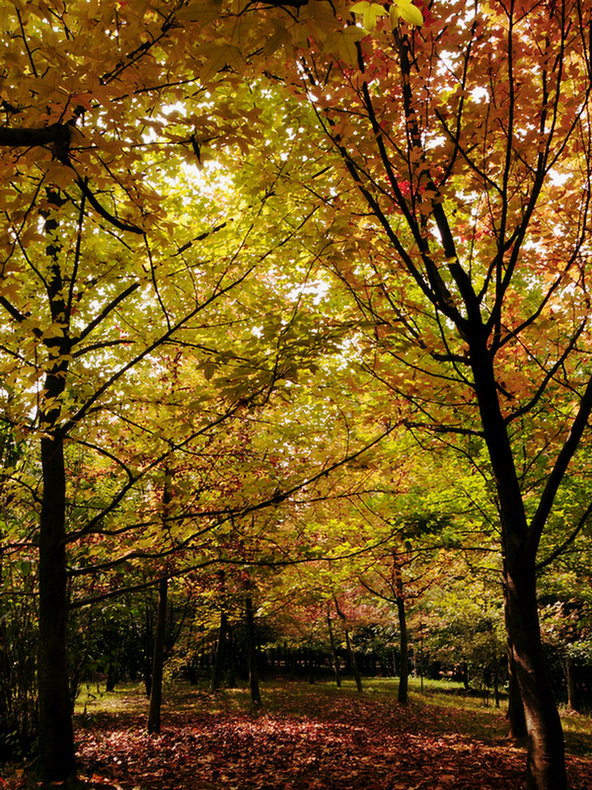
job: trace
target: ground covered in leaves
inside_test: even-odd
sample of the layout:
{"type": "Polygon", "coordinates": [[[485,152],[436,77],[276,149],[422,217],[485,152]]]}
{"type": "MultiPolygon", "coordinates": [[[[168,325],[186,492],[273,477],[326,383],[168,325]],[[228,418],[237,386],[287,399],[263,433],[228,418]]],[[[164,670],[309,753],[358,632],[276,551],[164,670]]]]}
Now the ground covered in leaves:
{"type": "MultiPolygon", "coordinates": [[[[503,714],[474,701],[472,707],[454,697],[412,695],[410,705],[400,706],[392,695],[395,687],[377,684],[361,695],[348,688],[338,690],[327,686],[288,682],[264,688],[264,709],[251,711],[246,690],[213,693],[185,688],[174,690],[164,711],[161,735],[148,735],[145,730],[145,703],[139,691],[127,689],[90,705],[77,716],[78,757],[81,778],[87,788],[122,790],[336,790],[513,790],[524,787],[525,749],[506,740],[503,714]]],[[[568,747],[580,755],[569,755],[569,773],[572,790],[592,789],[592,737],[588,723],[568,726],[568,747]]],[[[26,785],[21,781],[0,782],[2,790],[26,785]]]]}

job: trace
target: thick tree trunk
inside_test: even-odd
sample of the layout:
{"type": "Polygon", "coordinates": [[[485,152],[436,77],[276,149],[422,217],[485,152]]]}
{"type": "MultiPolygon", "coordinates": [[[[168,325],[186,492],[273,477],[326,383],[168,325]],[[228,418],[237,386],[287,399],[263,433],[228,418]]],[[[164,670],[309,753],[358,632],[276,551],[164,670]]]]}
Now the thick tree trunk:
{"type": "Polygon", "coordinates": [[[546,665],[540,638],[534,565],[524,563],[508,573],[508,615],[514,661],[517,671],[517,679],[523,704],[529,743],[527,788],[534,790],[564,790],[567,786],[562,727],[546,669],[546,665]]]}
{"type": "Polygon", "coordinates": [[[159,583],[159,593],[152,665],[150,699],[148,722],[147,727],[149,733],[160,733],[161,723],[162,689],[164,661],[164,654],[166,629],[168,587],[168,579],[161,579],[159,583]]]}
{"type": "Polygon", "coordinates": [[[38,669],[39,719],[39,763],[40,775],[44,781],[64,781],[76,774],[71,702],[69,690],[66,632],[68,613],[65,538],[65,477],[63,443],[60,437],[41,439],[42,473],[44,482],[39,540],[39,628],[38,669]]]}
{"type": "Polygon", "coordinates": [[[471,362],[484,434],[494,474],[499,503],[504,557],[504,569],[506,593],[506,623],[510,648],[524,710],[529,743],[527,767],[527,787],[531,790],[566,790],[567,784],[562,727],[546,669],[541,641],[536,592],[536,544],[530,534],[507,428],[499,405],[492,358],[484,340],[477,331],[471,349],[471,362]]]}
{"type": "Polygon", "coordinates": [[[513,650],[509,634],[510,630],[508,619],[508,598],[506,585],[504,582],[504,609],[507,639],[508,663],[508,707],[507,716],[509,721],[510,731],[509,733],[512,738],[521,739],[527,736],[526,720],[520,690],[518,683],[513,650]]]}
{"type": "Polygon", "coordinates": [[[66,481],[63,437],[58,427],[61,412],[60,399],[64,391],[68,367],[67,359],[71,349],[63,291],[63,279],[59,261],[58,222],[51,212],[58,211],[65,201],[56,193],[50,190],[47,194],[49,206],[45,226],[48,242],[46,253],[51,263],[47,291],[52,321],[64,326],[63,335],[48,337],[45,341],[49,359],[40,411],[40,427],[44,434],[41,440],[41,456],[43,491],[39,531],[39,636],[38,659],[39,731],[39,772],[44,781],[63,781],[75,775],[75,755],[72,716],[72,705],[69,688],[67,649],[67,619],[68,615],[66,557],[66,481]]]}

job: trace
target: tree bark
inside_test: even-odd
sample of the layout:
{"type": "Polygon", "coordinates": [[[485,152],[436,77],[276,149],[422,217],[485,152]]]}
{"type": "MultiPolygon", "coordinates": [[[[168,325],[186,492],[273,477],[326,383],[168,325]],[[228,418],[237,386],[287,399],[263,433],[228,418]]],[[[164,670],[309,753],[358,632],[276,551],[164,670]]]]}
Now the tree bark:
{"type": "Polygon", "coordinates": [[[236,688],[236,677],[235,656],[234,647],[233,626],[229,624],[228,631],[228,671],[227,684],[228,688],[236,688]]]}
{"type": "Polygon", "coordinates": [[[566,655],[562,663],[566,680],[567,694],[567,710],[574,712],[579,712],[580,708],[576,680],[576,674],[574,670],[574,663],[572,659],[569,655],[566,655]]]}
{"type": "Polygon", "coordinates": [[[168,579],[164,578],[160,580],[154,643],[151,678],[150,702],[147,728],[149,733],[160,733],[161,723],[162,691],[166,628],[168,585],[168,579]]]}
{"type": "Polygon", "coordinates": [[[355,654],[352,648],[347,621],[346,615],[340,608],[336,596],[334,596],[334,600],[336,611],[343,623],[346,642],[346,648],[349,662],[354,678],[358,692],[362,692],[363,688],[362,681],[355,654]]]}
{"type": "Polygon", "coordinates": [[[401,569],[395,552],[393,552],[393,578],[396,598],[398,619],[400,638],[400,655],[398,701],[403,704],[408,703],[408,680],[409,670],[408,647],[408,635],[401,569]]]}
{"type": "Polygon", "coordinates": [[[504,584],[504,612],[507,638],[508,668],[508,707],[507,716],[509,721],[510,731],[509,733],[512,738],[521,739],[527,736],[526,720],[520,690],[518,683],[513,650],[510,635],[510,628],[508,620],[508,597],[505,581],[504,584]]]}
{"type": "Polygon", "coordinates": [[[564,790],[567,786],[564,755],[564,743],[561,723],[548,677],[540,636],[534,566],[523,565],[509,571],[509,617],[514,661],[517,668],[517,678],[523,704],[529,742],[527,776],[527,788],[534,790],[564,790]]]}
{"type": "Polygon", "coordinates": [[[45,781],[65,781],[75,775],[75,755],[71,703],[69,690],[66,631],[67,627],[67,590],[65,536],[65,478],[63,441],[58,436],[41,439],[42,474],[44,483],[39,542],[39,641],[38,656],[39,732],[40,776],[45,781]]]}
{"type": "Polygon", "coordinates": [[[511,653],[524,710],[529,743],[527,766],[527,787],[531,790],[566,790],[567,784],[562,727],[547,672],[541,643],[536,590],[536,554],[529,536],[528,525],[508,433],[499,405],[491,355],[483,338],[475,338],[471,350],[471,363],[484,433],[495,479],[499,503],[503,545],[506,594],[506,622],[511,653]]]}
{"type": "Polygon", "coordinates": [[[360,694],[363,690],[363,685],[355,653],[352,647],[349,633],[349,629],[345,626],[346,647],[349,659],[357,690],[360,694]]]}
{"type": "MultiPolygon", "coordinates": [[[[44,340],[49,357],[40,411],[40,427],[44,434],[41,440],[41,457],[43,492],[39,531],[39,640],[38,655],[39,733],[39,771],[43,781],[63,781],[75,776],[75,755],[67,653],[67,617],[68,613],[66,551],[66,483],[64,449],[64,439],[59,427],[61,409],[60,399],[64,391],[68,365],[67,359],[71,349],[63,290],[63,278],[59,263],[59,243],[56,237],[58,223],[48,210],[45,226],[48,242],[46,253],[50,261],[47,293],[52,322],[58,322],[65,328],[61,336],[53,336],[44,340]]],[[[49,190],[48,203],[52,211],[58,211],[65,201],[56,192],[49,190]]]]}
{"type": "Polygon", "coordinates": [[[408,649],[408,636],[406,620],[405,604],[403,598],[397,597],[397,606],[400,634],[400,651],[399,676],[398,701],[405,705],[408,701],[408,678],[409,672],[408,649]]]}
{"type": "Polygon", "coordinates": [[[224,669],[227,663],[229,627],[228,622],[228,615],[223,608],[220,613],[220,619],[214,664],[211,686],[213,691],[219,690],[222,680],[224,669]]]}

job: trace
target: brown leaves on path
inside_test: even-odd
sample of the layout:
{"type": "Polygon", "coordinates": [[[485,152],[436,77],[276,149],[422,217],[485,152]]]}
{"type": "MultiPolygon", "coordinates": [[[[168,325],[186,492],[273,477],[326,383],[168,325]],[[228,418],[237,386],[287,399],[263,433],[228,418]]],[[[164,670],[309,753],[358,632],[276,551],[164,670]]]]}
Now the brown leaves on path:
{"type": "MultiPolygon", "coordinates": [[[[343,693],[328,693],[297,684],[290,684],[267,693],[270,712],[251,714],[237,709],[233,701],[245,693],[216,695],[193,691],[178,701],[178,710],[169,710],[164,717],[166,724],[158,737],[146,734],[142,717],[107,717],[79,730],[79,760],[82,772],[100,788],[99,779],[123,790],[162,790],[182,788],[189,790],[338,790],[515,790],[522,787],[525,761],[524,751],[498,739],[478,740],[454,732],[454,711],[415,702],[404,708],[391,700],[343,693]]],[[[592,787],[592,762],[570,760],[570,773],[574,790],[592,787]]]]}
{"type": "MultiPolygon", "coordinates": [[[[164,727],[160,735],[147,735],[142,710],[146,701],[122,699],[127,705],[110,712],[80,718],[77,729],[79,770],[87,788],[108,790],[345,790],[522,790],[526,754],[496,734],[475,738],[459,732],[459,723],[466,721],[468,712],[415,700],[405,707],[388,697],[292,683],[265,689],[266,711],[249,713],[246,691],[211,693],[192,691],[176,695],[163,714],[164,727]]],[[[569,758],[569,771],[572,790],[592,789],[592,760],[569,758]]],[[[498,732],[503,725],[502,714],[489,716],[498,732]]]]}

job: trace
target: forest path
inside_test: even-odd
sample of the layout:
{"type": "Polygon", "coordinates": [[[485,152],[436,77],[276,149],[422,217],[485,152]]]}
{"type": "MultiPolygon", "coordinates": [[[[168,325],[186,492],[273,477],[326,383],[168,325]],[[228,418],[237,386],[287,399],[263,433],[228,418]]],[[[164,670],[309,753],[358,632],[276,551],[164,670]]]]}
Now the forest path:
{"type": "MultiPolygon", "coordinates": [[[[361,695],[350,690],[288,681],[264,687],[264,709],[251,712],[245,689],[217,692],[177,688],[164,710],[161,735],[148,735],[145,730],[145,702],[137,691],[132,696],[121,693],[112,711],[99,704],[100,712],[78,716],[77,731],[80,773],[90,787],[120,790],[344,790],[517,790],[523,786],[525,750],[504,738],[506,728],[503,712],[453,697],[443,705],[435,698],[413,694],[407,707],[400,705],[378,685],[361,695]]],[[[592,789],[592,759],[569,755],[568,768],[572,790],[592,789]]],[[[592,748],[592,739],[582,734],[575,744],[583,752],[592,748]]]]}

